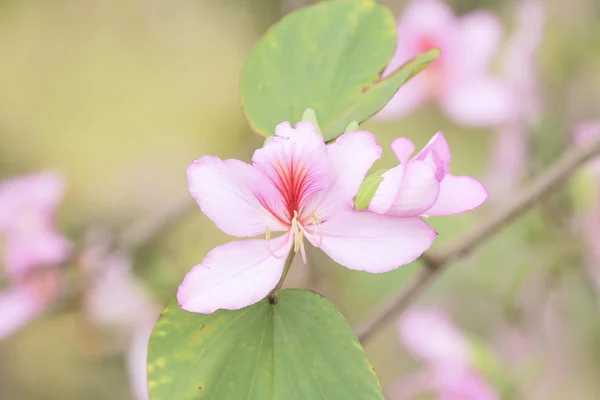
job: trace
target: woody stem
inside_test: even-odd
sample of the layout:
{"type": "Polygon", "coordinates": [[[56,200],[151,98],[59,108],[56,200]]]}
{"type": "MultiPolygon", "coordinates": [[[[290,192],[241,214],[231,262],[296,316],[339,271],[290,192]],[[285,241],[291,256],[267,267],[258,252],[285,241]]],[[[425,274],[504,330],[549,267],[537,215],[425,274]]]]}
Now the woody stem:
{"type": "Polygon", "coordinates": [[[267,296],[271,304],[277,304],[277,296],[289,271],[294,257],[296,253],[292,247],[286,259],[284,267],[281,278],[275,287],[267,296]]]}

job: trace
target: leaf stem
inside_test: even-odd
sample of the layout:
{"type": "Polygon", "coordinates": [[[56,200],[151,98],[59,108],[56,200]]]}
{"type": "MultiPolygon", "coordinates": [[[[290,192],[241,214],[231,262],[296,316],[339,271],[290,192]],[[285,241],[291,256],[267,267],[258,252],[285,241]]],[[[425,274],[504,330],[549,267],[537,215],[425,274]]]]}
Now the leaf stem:
{"type": "Polygon", "coordinates": [[[285,264],[282,275],[279,281],[275,287],[267,296],[271,304],[277,304],[277,297],[278,293],[281,289],[285,279],[288,273],[295,255],[296,253],[293,248],[292,248],[288,254],[286,259],[285,264]]]}

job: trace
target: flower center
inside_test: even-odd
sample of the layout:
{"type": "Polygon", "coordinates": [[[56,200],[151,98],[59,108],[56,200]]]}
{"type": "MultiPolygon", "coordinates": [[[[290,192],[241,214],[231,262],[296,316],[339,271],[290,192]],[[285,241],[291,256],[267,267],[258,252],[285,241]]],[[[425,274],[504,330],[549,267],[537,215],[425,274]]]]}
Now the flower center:
{"type": "MultiPolygon", "coordinates": [[[[315,238],[317,243],[313,242],[316,247],[320,247],[322,239],[321,226],[321,221],[314,215],[312,215],[310,220],[312,224],[306,224],[306,228],[302,223],[299,218],[297,210],[294,210],[293,214],[293,218],[291,222],[289,231],[290,235],[288,244],[288,248],[293,244],[294,253],[300,251],[304,265],[307,263],[306,253],[304,243],[304,236],[310,239],[315,238]],[[311,231],[307,230],[308,227],[311,231]]],[[[266,240],[269,251],[274,258],[285,258],[287,254],[279,255],[276,252],[271,249],[269,244],[270,236],[270,230],[267,226],[266,233],[266,240]]]]}

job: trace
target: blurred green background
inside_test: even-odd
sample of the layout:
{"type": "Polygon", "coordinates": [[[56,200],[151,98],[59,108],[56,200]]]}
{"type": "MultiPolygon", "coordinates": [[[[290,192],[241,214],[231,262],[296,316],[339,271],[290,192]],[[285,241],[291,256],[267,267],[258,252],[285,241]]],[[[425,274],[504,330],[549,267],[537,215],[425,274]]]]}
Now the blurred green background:
{"type": "MultiPolygon", "coordinates": [[[[66,175],[69,189],[59,217],[60,229],[80,245],[88,227],[99,226],[118,232],[139,221],[149,220],[189,201],[184,170],[190,161],[206,154],[247,159],[262,142],[245,124],[236,88],[243,61],[260,34],[287,12],[310,2],[286,0],[56,0],[0,0],[0,178],[43,169],[57,169],[66,175]]],[[[583,266],[582,233],[571,227],[578,201],[567,185],[450,269],[418,301],[448,310],[461,328],[497,356],[490,379],[507,399],[600,399],[600,299],[583,266]]],[[[65,304],[0,344],[0,400],[130,399],[127,377],[122,356],[99,352],[85,340],[76,304],[65,304]]],[[[569,144],[572,126],[583,119],[600,118],[600,3],[596,0],[544,1],[548,16],[539,63],[545,106],[539,131],[535,133],[532,145],[533,173],[541,172],[569,144]]],[[[134,270],[161,304],[172,298],[184,274],[212,248],[229,240],[192,204],[177,224],[137,251],[134,270]]],[[[326,295],[353,325],[358,323],[379,302],[400,287],[419,267],[418,262],[381,276],[351,271],[332,263],[319,251],[310,249],[308,266],[296,263],[286,285],[314,289],[326,295]]],[[[408,136],[420,147],[438,130],[444,131],[453,151],[452,173],[483,177],[490,160],[493,130],[471,130],[451,124],[435,107],[427,107],[398,122],[368,122],[363,127],[375,133],[386,153],[378,165],[390,166],[393,161],[388,145],[395,136],[408,136]]],[[[384,388],[419,367],[399,343],[394,325],[376,336],[365,348],[384,388]]],[[[430,220],[440,234],[434,248],[483,220],[503,203],[493,198],[477,212],[430,220]]],[[[484,7],[501,16],[510,35],[516,1],[455,0],[450,3],[458,14],[484,7]]],[[[401,15],[403,1],[386,1],[396,15],[401,15]]]]}

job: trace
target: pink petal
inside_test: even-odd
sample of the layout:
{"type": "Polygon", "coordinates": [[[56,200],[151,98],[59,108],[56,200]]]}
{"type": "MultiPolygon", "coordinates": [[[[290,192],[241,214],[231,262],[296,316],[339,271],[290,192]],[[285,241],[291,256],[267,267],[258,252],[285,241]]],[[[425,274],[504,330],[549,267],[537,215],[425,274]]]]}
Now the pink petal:
{"type": "Polygon", "coordinates": [[[408,115],[424,104],[429,99],[426,77],[424,77],[419,75],[412,79],[401,87],[398,91],[386,105],[383,109],[378,112],[374,118],[377,120],[392,120],[401,118],[408,115]]]}
{"type": "Polygon", "coordinates": [[[135,400],[149,400],[147,384],[147,358],[148,344],[156,320],[156,316],[149,316],[138,323],[133,332],[131,339],[129,348],[126,357],[127,368],[130,382],[131,391],[135,400]]]}
{"type": "Polygon", "coordinates": [[[349,211],[338,214],[321,225],[321,238],[309,237],[311,243],[320,248],[336,262],[350,269],[378,273],[386,272],[413,261],[430,247],[437,234],[434,230],[419,218],[398,218],[362,211],[349,211]]]}
{"type": "Polygon", "coordinates": [[[496,78],[485,77],[474,80],[456,81],[446,88],[440,100],[442,106],[448,117],[459,124],[474,127],[482,127],[497,126],[510,120],[518,111],[515,105],[516,100],[513,96],[509,86],[506,82],[496,78]]]}
{"type": "Polygon", "coordinates": [[[398,159],[402,164],[408,164],[409,158],[413,153],[415,149],[414,143],[410,139],[402,137],[398,137],[392,141],[391,146],[394,153],[398,159]]]}
{"type": "Polygon", "coordinates": [[[498,129],[494,136],[494,142],[491,156],[491,160],[485,181],[488,189],[494,199],[502,201],[513,195],[514,191],[519,185],[522,179],[526,175],[528,168],[527,134],[525,124],[520,121],[515,122],[504,125],[498,129]]]}
{"type": "Polygon", "coordinates": [[[375,213],[403,217],[408,217],[420,215],[434,205],[438,196],[440,189],[440,185],[435,175],[435,170],[427,162],[414,160],[409,162],[406,166],[402,165],[389,170],[382,174],[383,180],[380,184],[370,204],[369,209],[375,213]]]}
{"type": "Polygon", "coordinates": [[[470,368],[440,367],[442,368],[434,368],[434,377],[441,400],[496,400],[500,398],[498,394],[483,378],[480,374],[470,368]]]}
{"type": "Polygon", "coordinates": [[[398,328],[401,339],[413,356],[423,361],[437,366],[442,365],[460,369],[468,366],[470,357],[469,344],[462,334],[452,323],[447,315],[437,310],[416,307],[412,309],[405,314],[399,322],[398,328]]]}
{"type": "Polygon", "coordinates": [[[266,146],[255,151],[252,160],[255,166],[268,176],[282,194],[286,217],[288,221],[292,221],[294,211],[304,215],[304,208],[310,213],[314,209],[313,198],[322,191],[329,189],[333,182],[332,166],[327,154],[328,150],[322,137],[310,121],[301,121],[293,129],[287,121],[276,126],[276,134],[266,146]]]}
{"type": "MultiPolygon", "coordinates": [[[[576,126],[573,132],[575,144],[581,147],[589,145],[600,138],[600,121],[589,120],[581,123],[576,126]]],[[[586,168],[596,176],[600,176],[600,157],[596,157],[586,164],[586,168]]]]}
{"type": "Polygon", "coordinates": [[[14,287],[0,293],[0,340],[5,339],[24,327],[44,310],[44,305],[29,287],[14,287]]]}
{"type": "Polygon", "coordinates": [[[399,36],[401,41],[404,33],[400,28],[406,28],[419,29],[422,31],[436,32],[438,31],[442,32],[445,26],[454,22],[455,20],[452,10],[445,2],[438,0],[411,0],[405,7],[401,18],[399,22],[399,36]]]}
{"type": "Polygon", "coordinates": [[[9,288],[0,294],[0,340],[6,338],[22,328],[37,317],[51,305],[54,303],[61,291],[63,275],[52,271],[31,278],[27,281],[9,288]]]}
{"type": "Polygon", "coordinates": [[[30,216],[35,216],[46,221],[51,221],[63,197],[65,183],[61,174],[53,172],[41,172],[43,173],[31,174],[17,177],[3,182],[0,186],[0,230],[5,230],[12,226],[20,224],[20,221],[24,214],[30,216]]]}
{"type": "Polygon", "coordinates": [[[482,11],[477,11],[466,15],[459,20],[457,31],[457,43],[454,63],[461,66],[461,70],[462,77],[472,76],[474,74],[485,74],[489,66],[493,59],[497,54],[499,45],[502,39],[503,33],[503,28],[499,19],[493,13],[482,11]]]}
{"type": "Polygon", "coordinates": [[[276,215],[281,214],[281,196],[269,179],[256,168],[235,159],[224,160],[211,156],[204,156],[190,164],[187,170],[188,183],[190,192],[204,213],[222,230],[226,233],[233,236],[244,237],[254,236],[265,233],[267,226],[273,231],[285,230],[285,226],[270,212],[265,208],[264,204],[271,207],[276,215]],[[264,200],[262,205],[260,199],[264,200]]]}
{"type": "Polygon", "coordinates": [[[321,220],[326,220],[336,213],[353,208],[353,200],[362,182],[375,160],[381,158],[381,149],[371,132],[359,131],[346,133],[338,137],[336,141],[327,146],[328,154],[333,170],[333,183],[330,189],[322,192],[322,200],[315,205],[315,215],[321,220]]]}
{"type": "Polygon", "coordinates": [[[103,325],[118,327],[130,327],[142,316],[152,312],[155,306],[150,296],[136,279],[131,270],[131,261],[127,255],[115,253],[116,254],[105,255],[103,259],[97,261],[99,265],[94,266],[93,278],[86,291],[84,302],[85,311],[92,322],[103,325]]]}
{"type": "Polygon", "coordinates": [[[15,280],[19,279],[30,272],[33,268],[44,267],[51,267],[59,265],[68,259],[72,249],[72,243],[64,237],[51,230],[8,234],[5,240],[4,249],[4,267],[6,272],[11,279],[15,280]]]}
{"type": "MultiPolygon", "coordinates": [[[[451,158],[451,153],[450,148],[446,140],[441,131],[433,136],[428,143],[415,157],[416,160],[428,161],[436,170],[436,177],[440,183],[449,171],[451,158]]],[[[395,145],[392,142],[392,147],[395,145]]]]}
{"type": "Polygon", "coordinates": [[[286,258],[291,246],[288,233],[269,241],[254,239],[227,243],[210,251],[201,264],[195,266],[186,276],[178,291],[177,298],[182,309],[192,312],[209,314],[219,309],[227,309],[231,310],[243,308],[261,300],[276,286],[281,276],[286,258]]]}
{"type": "Polygon", "coordinates": [[[455,176],[448,173],[440,185],[440,193],[434,205],[424,213],[430,216],[438,216],[455,214],[475,209],[484,203],[488,196],[487,191],[480,182],[473,178],[468,176],[455,176]]]}

